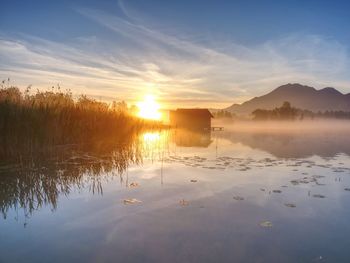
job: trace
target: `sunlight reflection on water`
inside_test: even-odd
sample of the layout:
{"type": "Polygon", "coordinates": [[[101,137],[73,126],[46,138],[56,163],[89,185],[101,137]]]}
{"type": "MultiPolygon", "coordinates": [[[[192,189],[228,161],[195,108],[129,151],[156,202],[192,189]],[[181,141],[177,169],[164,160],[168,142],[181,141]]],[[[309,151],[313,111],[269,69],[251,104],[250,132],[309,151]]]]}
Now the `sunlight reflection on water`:
{"type": "Polygon", "coordinates": [[[20,165],[10,161],[1,164],[1,210],[5,218],[0,220],[0,261],[11,262],[40,261],[42,257],[49,257],[58,262],[79,260],[90,261],[110,261],[116,257],[132,262],[145,261],[159,262],[172,261],[247,261],[311,261],[321,256],[330,261],[344,261],[347,252],[343,247],[335,244],[343,244],[350,232],[348,227],[350,190],[350,144],[346,133],[328,134],[318,132],[312,135],[255,133],[232,131],[199,133],[194,131],[166,130],[145,133],[129,143],[117,146],[99,144],[89,149],[66,149],[41,156],[32,156],[27,163],[25,157],[20,165]],[[9,252],[15,247],[19,252],[15,255],[9,252]],[[33,241],[28,245],[27,237],[33,241]],[[78,259],[75,251],[79,251],[78,259]]]}

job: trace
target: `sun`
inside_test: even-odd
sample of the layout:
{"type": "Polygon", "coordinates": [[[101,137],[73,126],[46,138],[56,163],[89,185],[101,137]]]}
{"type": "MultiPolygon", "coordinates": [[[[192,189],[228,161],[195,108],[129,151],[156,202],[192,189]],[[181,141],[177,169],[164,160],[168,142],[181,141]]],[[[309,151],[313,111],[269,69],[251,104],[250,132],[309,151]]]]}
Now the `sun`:
{"type": "Polygon", "coordinates": [[[137,104],[138,110],[139,108],[138,116],[145,119],[160,120],[161,118],[161,113],[159,112],[160,106],[155,100],[153,95],[148,95],[146,96],[145,96],[144,100],[138,103],[137,104]]]}

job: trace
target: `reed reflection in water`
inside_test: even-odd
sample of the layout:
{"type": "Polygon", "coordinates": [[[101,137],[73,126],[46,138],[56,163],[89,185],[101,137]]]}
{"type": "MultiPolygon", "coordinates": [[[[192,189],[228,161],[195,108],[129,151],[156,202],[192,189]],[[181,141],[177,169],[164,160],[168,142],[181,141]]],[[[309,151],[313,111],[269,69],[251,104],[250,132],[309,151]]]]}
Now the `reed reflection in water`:
{"type": "Polygon", "coordinates": [[[262,150],[278,158],[306,158],[315,154],[324,157],[332,157],[341,152],[348,154],[349,142],[343,133],[325,137],[319,134],[309,134],[302,136],[295,134],[271,134],[227,132],[193,131],[177,129],[146,131],[140,134],[135,133],[121,140],[97,142],[81,145],[69,145],[52,147],[41,147],[35,154],[27,149],[12,149],[9,153],[1,152],[0,175],[0,211],[5,219],[9,210],[23,211],[25,217],[30,217],[34,211],[38,210],[44,206],[48,206],[53,210],[57,209],[59,195],[67,195],[76,190],[88,189],[92,194],[103,194],[102,182],[114,177],[119,177],[122,185],[129,186],[127,170],[130,165],[142,166],[144,160],[160,163],[161,184],[163,184],[164,167],[173,163],[181,163],[190,167],[221,170],[231,168],[241,171],[263,166],[278,165],[282,162],[273,162],[269,159],[256,160],[239,158],[233,151],[232,143],[244,145],[249,148],[262,150]],[[180,149],[204,149],[208,146],[217,151],[230,149],[230,157],[219,157],[215,154],[216,160],[206,160],[197,156],[183,157],[180,149]],[[211,145],[215,139],[215,145],[211,145]]]}
{"type": "Polygon", "coordinates": [[[130,164],[141,164],[144,156],[154,158],[155,154],[154,148],[158,147],[156,138],[149,135],[158,133],[144,133],[146,134],[130,136],[122,141],[113,141],[82,145],[72,145],[42,148],[35,154],[19,150],[16,155],[12,150],[10,155],[2,154],[0,169],[0,209],[5,219],[9,209],[22,209],[26,217],[30,216],[34,211],[39,209],[43,206],[50,205],[54,211],[57,207],[57,201],[60,194],[68,195],[75,189],[84,189],[88,188],[93,194],[97,193],[102,195],[103,191],[101,181],[112,176],[120,176],[120,180],[123,181],[123,175],[130,164]]]}
{"type": "Polygon", "coordinates": [[[0,261],[19,262],[29,258],[31,262],[38,262],[43,258],[53,258],[58,262],[74,262],[78,255],[81,261],[111,262],[117,258],[128,259],[132,262],[138,262],[141,256],[155,262],[168,262],[178,256],[181,263],[188,259],[185,251],[190,251],[201,261],[229,261],[264,258],[269,262],[284,261],[292,250],[293,262],[302,261],[308,262],[319,256],[338,262],[347,257],[346,251],[338,245],[349,233],[348,229],[350,188],[349,142],[346,131],[305,133],[257,132],[242,132],[227,129],[223,132],[202,132],[179,130],[151,130],[131,136],[120,141],[107,141],[88,144],[43,148],[34,155],[19,149],[18,154],[2,155],[0,173],[0,204],[2,213],[6,220],[0,218],[1,248],[0,261]],[[283,258],[275,253],[275,246],[280,247],[283,258]],[[314,244],[315,250],[304,250],[310,244],[314,244]],[[11,251],[15,245],[18,252],[14,255],[11,251]],[[211,246],[217,241],[218,247],[211,246]],[[232,243],[236,249],[232,252],[232,243]],[[257,256],[253,251],[260,251],[257,256]]]}
{"type": "Polygon", "coordinates": [[[73,190],[88,189],[93,194],[103,194],[102,181],[112,177],[119,176],[122,184],[125,179],[125,173],[130,164],[142,165],[143,160],[161,161],[162,165],[165,158],[170,155],[170,146],[173,141],[177,146],[198,147],[206,147],[211,143],[210,132],[198,133],[192,131],[176,130],[155,130],[144,132],[140,134],[134,134],[119,141],[98,142],[81,145],[73,145],[42,147],[34,153],[27,149],[13,149],[9,152],[1,152],[0,175],[0,211],[5,219],[10,209],[23,210],[24,217],[30,217],[33,212],[44,206],[50,206],[53,211],[57,208],[57,200],[60,195],[69,195],[73,190]]]}

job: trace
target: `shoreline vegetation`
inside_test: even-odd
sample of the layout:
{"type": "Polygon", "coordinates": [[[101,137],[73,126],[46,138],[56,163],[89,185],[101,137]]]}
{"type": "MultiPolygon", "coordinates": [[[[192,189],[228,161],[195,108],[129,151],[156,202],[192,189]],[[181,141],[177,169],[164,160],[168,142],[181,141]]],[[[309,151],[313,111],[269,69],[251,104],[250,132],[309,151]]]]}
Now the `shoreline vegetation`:
{"type": "MultiPolygon", "coordinates": [[[[59,86],[45,91],[32,91],[30,86],[23,91],[10,84],[10,79],[0,82],[0,145],[0,156],[16,156],[19,152],[21,155],[42,152],[46,152],[52,148],[73,145],[86,145],[106,143],[113,145],[117,148],[135,138],[143,132],[159,130],[170,127],[159,121],[142,119],[136,116],[137,106],[129,106],[123,101],[109,103],[98,101],[81,94],[76,100],[70,91],[62,91],[59,86]]],[[[310,120],[328,120],[332,119],[342,120],[350,119],[350,113],[346,112],[330,111],[314,113],[310,111],[294,108],[287,100],[282,106],[271,110],[257,109],[251,113],[249,120],[252,124],[287,121],[297,121],[306,125],[303,121],[310,120]]],[[[213,112],[216,122],[224,121],[228,124],[233,121],[239,127],[249,119],[242,118],[223,110],[213,112]]]]}
{"type": "Polygon", "coordinates": [[[314,112],[309,110],[301,109],[293,107],[287,100],[281,106],[273,109],[261,109],[259,108],[251,112],[252,115],[243,117],[230,112],[225,110],[221,110],[212,113],[216,119],[223,119],[237,121],[248,121],[246,120],[255,121],[292,121],[315,120],[350,120],[350,112],[342,111],[330,111],[330,110],[314,112]]]}
{"type": "Polygon", "coordinates": [[[11,153],[11,151],[16,151],[35,152],[44,147],[74,144],[79,144],[96,143],[100,141],[116,144],[121,144],[129,138],[134,137],[141,132],[147,130],[161,129],[162,125],[159,121],[146,120],[135,116],[125,102],[113,102],[110,104],[93,99],[83,95],[74,100],[71,91],[62,91],[59,86],[48,91],[40,91],[32,92],[30,87],[23,91],[16,87],[9,84],[9,81],[2,81],[0,88],[0,144],[2,145],[0,155],[11,153]]]}
{"type": "Polygon", "coordinates": [[[135,116],[135,109],[132,105],[129,109],[125,102],[113,102],[109,104],[92,99],[83,95],[74,100],[71,91],[61,91],[60,87],[54,88],[48,91],[38,91],[34,92],[29,88],[23,91],[7,82],[3,81],[0,85],[0,174],[2,179],[0,183],[0,213],[5,219],[10,208],[23,208],[25,218],[30,217],[32,213],[45,205],[50,205],[54,211],[57,206],[57,199],[60,194],[68,194],[74,189],[83,189],[87,183],[84,176],[89,176],[89,191],[102,193],[101,180],[101,174],[107,174],[120,177],[120,182],[124,183],[124,173],[130,164],[139,164],[143,162],[142,155],[144,150],[141,142],[143,133],[159,131],[163,128],[162,122],[143,119],[135,116]]]}
{"type": "Polygon", "coordinates": [[[253,120],[259,121],[274,120],[290,120],[288,121],[295,120],[299,120],[301,121],[305,119],[313,120],[316,119],[325,119],[323,120],[332,119],[345,120],[350,119],[350,112],[338,111],[322,111],[314,112],[293,107],[287,100],[279,107],[275,108],[272,110],[261,109],[257,109],[252,112],[253,120]]]}

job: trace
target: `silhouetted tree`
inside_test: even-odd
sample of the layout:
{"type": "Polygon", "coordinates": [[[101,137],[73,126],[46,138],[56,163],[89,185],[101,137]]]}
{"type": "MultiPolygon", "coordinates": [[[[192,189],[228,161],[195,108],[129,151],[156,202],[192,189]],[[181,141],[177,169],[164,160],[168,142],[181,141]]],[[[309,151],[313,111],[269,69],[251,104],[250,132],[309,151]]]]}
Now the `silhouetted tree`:
{"type": "Polygon", "coordinates": [[[232,119],[236,117],[235,114],[232,113],[228,111],[222,110],[221,110],[217,111],[217,112],[213,114],[215,118],[222,119],[220,118],[232,119]]]}
{"type": "Polygon", "coordinates": [[[297,109],[292,107],[290,103],[286,101],[281,107],[273,109],[274,110],[257,109],[252,112],[253,118],[255,120],[293,120],[296,118],[298,111],[297,109]]]}

